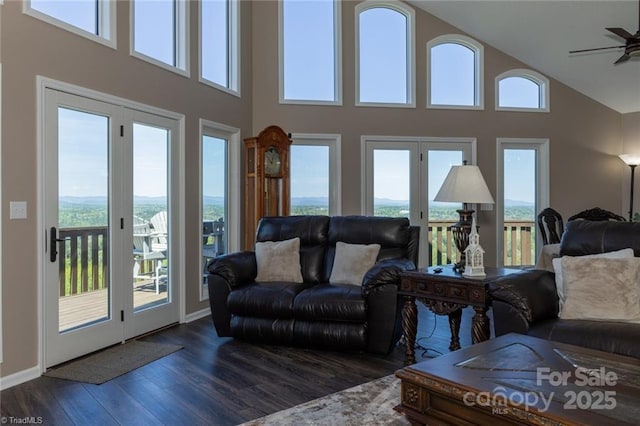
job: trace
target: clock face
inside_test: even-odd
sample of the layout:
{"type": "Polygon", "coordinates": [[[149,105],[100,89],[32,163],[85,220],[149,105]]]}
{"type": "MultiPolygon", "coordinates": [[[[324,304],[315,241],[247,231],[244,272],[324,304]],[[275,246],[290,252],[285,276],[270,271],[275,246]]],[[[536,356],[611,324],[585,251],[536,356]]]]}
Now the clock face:
{"type": "Polygon", "coordinates": [[[281,168],[282,164],[280,154],[275,147],[271,146],[265,153],[265,174],[270,175],[276,175],[281,173],[281,168]]]}

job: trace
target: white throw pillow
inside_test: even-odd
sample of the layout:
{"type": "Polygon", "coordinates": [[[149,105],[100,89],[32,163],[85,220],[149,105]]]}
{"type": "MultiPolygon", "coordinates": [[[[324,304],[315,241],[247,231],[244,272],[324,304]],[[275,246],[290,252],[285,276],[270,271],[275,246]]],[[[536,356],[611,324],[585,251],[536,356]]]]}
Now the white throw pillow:
{"type": "Polygon", "coordinates": [[[560,318],[565,319],[574,319],[620,321],[636,322],[640,321],[640,297],[638,286],[640,279],[640,258],[617,259],[595,258],[587,259],[580,257],[562,257],[562,263],[565,291],[565,302],[560,318]]]}
{"type": "Polygon", "coordinates": [[[303,279],[301,271],[300,256],[300,237],[287,240],[279,241],[256,242],[255,247],[255,251],[257,266],[256,282],[273,282],[278,281],[285,282],[302,283],[303,279]]]}
{"type": "Polygon", "coordinates": [[[381,247],[379,244],[360,245],[358,244],[350,244],[342,242],[336,242],[335,257],[329,282],[334,283],[350,284],[360,286],[366,273],[375,263],[381,247]]]}
{"type": "MultiPolygon", "coordinates": [[[[561,314],[565,300],[563,276],[562,264],[561,259],[569,256],[564,256],[561,258],[556,258],[552,259],[553,271],[554,269],[556,286],[559,299],[559,311],[561,314]]],[[[597,258],[612,259],[625,259],[634,257],[634,252],[632,248],[627,248],[616,251],[573,257],[574,258],[599,259],[597,258]]]]}

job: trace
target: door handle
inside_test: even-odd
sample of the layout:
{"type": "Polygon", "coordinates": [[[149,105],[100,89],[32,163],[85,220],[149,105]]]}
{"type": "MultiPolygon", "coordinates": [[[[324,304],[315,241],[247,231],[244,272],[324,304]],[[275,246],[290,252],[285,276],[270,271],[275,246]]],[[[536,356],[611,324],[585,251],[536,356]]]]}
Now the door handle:
{"type": "Polygon", "coordinates": [[[50,259],[51,263],[56,262],[57,258],[58,251],[57,250],[58,246],[57,243],[62,242],[63,242],[70,239],[71,238],[62,239],[58,239],[57,236],[57,231],[56,227],[51,227],[50,230],[50,259]]]}

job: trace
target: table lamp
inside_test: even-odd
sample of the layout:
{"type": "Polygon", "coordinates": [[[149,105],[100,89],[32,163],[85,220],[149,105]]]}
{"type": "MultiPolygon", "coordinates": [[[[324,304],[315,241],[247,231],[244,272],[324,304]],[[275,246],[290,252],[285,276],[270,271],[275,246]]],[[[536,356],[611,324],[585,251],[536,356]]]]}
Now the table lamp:
{"type": "Polygon", "coordinates": [[[459,261],[454,266],[454,270],[460,272],[464,271],[466,259],[464,250],[469,245],[469,235],[471,231],[472,221],[474,210],[469,208],[469,204],[473,203],[488,204],[493,204],[494,200],[490,192],[478,166],[474,165],[467,165],[465,160],[462,165],[452,166],[440,189],[434,199],[434,201],[443,202],[458,202],[463,203],[463,208],[457,211],[459,215],[459,221],[451,226],[453,238],[460,255],[459,261]]]}

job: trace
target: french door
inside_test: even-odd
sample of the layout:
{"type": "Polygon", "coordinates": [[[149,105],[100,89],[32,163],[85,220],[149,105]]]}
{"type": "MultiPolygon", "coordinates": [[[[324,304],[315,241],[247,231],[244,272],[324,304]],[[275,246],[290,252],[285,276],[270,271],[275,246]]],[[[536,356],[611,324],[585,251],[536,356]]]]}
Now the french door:
{"type": "Polygon", "coordinates": [[[455,246],[447,234],[447,226],[457,221],[459,217],[456,210],[461,208],[460,203],[437,203],[433,200],[449,171],[452,165],[461,165],[464,160],[474,163],[475,139],[467,138],[372,137],[366,135],[363,139],[363,182],[365,186],[363,193],[364,214],[384,216],[403,216],[409,218],[411,223],[421,227],[419,267],[450,262],[455,259],[457,254],[455,246]]]}
{"type": "Polygon", "coordinates": [[[45,368],[178,321],[178,289],[173,266],[176,243],[172,237],[175,223],[171,189],[175,187],[175,168],[171,166],[177,144],[179,124],[177,120],[47,88],[44,94],[43,162],[43,218],[45,239],[43,272],[44,298],[45,368]]]}

